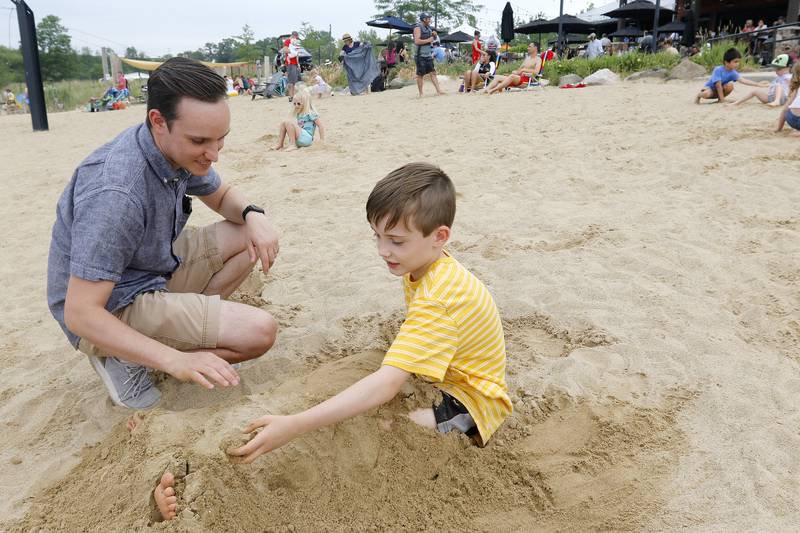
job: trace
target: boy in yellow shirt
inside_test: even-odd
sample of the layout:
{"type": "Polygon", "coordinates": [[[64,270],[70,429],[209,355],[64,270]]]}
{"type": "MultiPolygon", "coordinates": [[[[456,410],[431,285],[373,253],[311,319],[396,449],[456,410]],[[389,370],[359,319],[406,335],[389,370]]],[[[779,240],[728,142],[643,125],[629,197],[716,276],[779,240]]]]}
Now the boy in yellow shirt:
{"type": "Polygon", "coordinates": [[[431,408],[419,409],[408,414],[414,422],[444,433],[454,430],[467,434],[483,446],[512,411],[505,381],[505,348],[502,326],[496,305],[485,286],[445,251],[455,213],[455,190],[448,176],[437,167],[424,163],[410,163],[394,171],[377,183],[366,204],[367,218],[375,234],[378,252],[392,274],[403,277],[407,315],[380,368],[335,396],[303,412],[287,416],[266,415],[251,422],[245,432],[263,429],[246,444],[228,452],[239,461],[249,463],[262,454],[274,450],[306,432],[339,422],[377,407],[393,399],[410,375],[415,374],[435,383],[443,398],[431,408]]]}

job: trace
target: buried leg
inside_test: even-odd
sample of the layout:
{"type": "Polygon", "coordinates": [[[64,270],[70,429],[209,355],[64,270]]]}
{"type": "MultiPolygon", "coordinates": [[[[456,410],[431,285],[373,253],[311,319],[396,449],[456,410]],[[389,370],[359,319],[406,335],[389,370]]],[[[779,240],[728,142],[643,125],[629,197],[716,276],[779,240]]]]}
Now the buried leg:
{"type": "Polygon", "coordinates": [[[412,421],[421,426],[431,429],[436,429],[436,421],[434,411],[432,408],[421,408],[410,412],[408,416],[412,421]]]}
{"type": "Polygon", "coordinates": [[[153,492],[153,495],[157,508],[162,520],[167,521],[176,517],[177,513],[177,499],[174,487],[175,481],[173,474],[169,472],[165,472],[153,492]]]}

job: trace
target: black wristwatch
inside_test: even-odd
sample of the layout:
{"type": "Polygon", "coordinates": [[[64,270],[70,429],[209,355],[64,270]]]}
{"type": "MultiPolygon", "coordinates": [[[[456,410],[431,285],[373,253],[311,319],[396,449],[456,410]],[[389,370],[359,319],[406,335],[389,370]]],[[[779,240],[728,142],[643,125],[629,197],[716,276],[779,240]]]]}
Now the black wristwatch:
{"type": "Polygon", "coordinates": [[[242,214],[242,218],[246,223],[246,217],[248,213],[252,212],[256,212],[261,214],[265,214],[265,210],[263,208],[250,204],[252,205],[248,205],[243,211],[242,214]]]}

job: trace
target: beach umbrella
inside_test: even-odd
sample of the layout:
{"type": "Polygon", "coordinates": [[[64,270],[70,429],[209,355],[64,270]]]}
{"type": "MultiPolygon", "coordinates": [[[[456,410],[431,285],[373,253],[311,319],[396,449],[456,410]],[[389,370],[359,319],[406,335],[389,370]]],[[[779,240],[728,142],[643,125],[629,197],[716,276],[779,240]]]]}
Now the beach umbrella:
{"type": "MultiPolygon", "coordinates": [[[[632,19],[645,24],[652,21],[656,11],[656,4],[648,0],[635,0],[615,9],[602,14],[605,16],[626,19],[632,19]]],[[[674,11],[670,9],[659,6],[659,23],[663,22],[666,23],[672,18],[674,11]]]]}
{"type": "Polygon", "coordinates": [[[380,17],[365,23],[367,26],[392,30],[396,30],[402,33],[413,33],[413,26],[400,18],[392,16],[386,16],[384,17],[380,17]]]}
{"type": "Polygon", "coordinates": [[[458,43],[471,42],[474,38],[474,36],[471,36],[461,31],[456,31],[456,32],[440,37],[440,42],[445,43],[458,43]]]}
{"type": "Polygon", "coordinates": [[[675,20],[671,22],[664,25],[658,27],[657,30],[660,33],[684,33],[686,30],[686,25],[684,22],[675,20]]]}
{"type": "Polygon", "coordinates": [[[592,30],[598,34],[609,33],[617,30],[619,23],[620,19],[614,18],[608,18],[599,20],[591,21],[592,25],[592,30]]]}
{"type": "MultiPolygon", "coordinates": [[[[588,42],[586,35],[576,34],[571,33],[563,36],[563,40],[566,44],[570,44],[583,43],[588,42]]],[[[548,42],[548,46],[549,45],[557,44],[557,38],[548,42]]]]}
{"type": "Polygon", "coordinates": [[[501,40],[506,43],[511,42],[514,38],[514,32],[515,34],[514,26],[513,9],[509,1],[507,2],[502,12],[501,27],[501,40]]]}

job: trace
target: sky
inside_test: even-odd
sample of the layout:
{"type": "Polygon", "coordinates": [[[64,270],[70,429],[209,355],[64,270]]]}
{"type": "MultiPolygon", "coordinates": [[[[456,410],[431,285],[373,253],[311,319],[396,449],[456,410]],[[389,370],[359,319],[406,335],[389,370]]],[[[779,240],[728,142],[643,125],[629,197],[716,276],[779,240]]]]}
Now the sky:
{"type": "MultiPolygon", "coordinates": [[[[207,42],[217,42],[240,33],[246,23],[253,29],[256,39],[283,34],[299,28],[302,22],[310,23],[314,28],[327,30],[330,25],[336,38],[345,33],[357,34],[376,13],[373,0],[293,0],[282,2],[271,0],[139,0],[132,2],[101,0],[27,0],[38,22],[47,15],[56,15],[69,30],[74,48],[79,50],[86,46],[95,51],[106,45],[122,56],[129,45],[151,56],[174,54],[202,47],[207,42]]],[[[0,44],[15,47],[20,39],[15,11],[6,9],[14,5],[9,1],[0,0],[0,44]]],[[[511,2],[516,16],[528,20],[541,10],[551,17],[558,16],[559,0],[520,0],[511,2]]],[[[507,0],[477,0],[486,7],[478,15],[478,29],[493,32],[507,0]]],[[[575,14],[587,6],[590,0],[564,0],[564,12],[575,14]]],[[[388,34],[388,30],[378,30],[380,36],[388,34]]],[[[596,5],[605,1],[595,0],[596,5]]]]}

